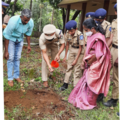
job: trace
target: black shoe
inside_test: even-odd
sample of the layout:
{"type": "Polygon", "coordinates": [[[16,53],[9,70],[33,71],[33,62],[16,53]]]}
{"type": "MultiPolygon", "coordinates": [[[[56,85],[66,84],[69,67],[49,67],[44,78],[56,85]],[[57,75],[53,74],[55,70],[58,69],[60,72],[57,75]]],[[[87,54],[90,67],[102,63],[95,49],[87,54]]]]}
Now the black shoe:
{"type": "Polygon", "coordinates": [[[112,98],[105,103],[102,103],[107,107],[112,107],[113,105],[113,107],[117,106],[117,103],[118,99],[112,99],[112,98]]]}
{"type": "Polygon", "coordinates": [[[68,87],[68,83],[64,83],[62,86],[61,88],[60,86],[60,90],[63,91],[67,89],[68,87]]]}
{"type": "Polygon", "coordinates": [[[117,116],[118,118],[120,113],[118,111],[117,113],[117,116]]]}
{"type": "Polygon", "coordinates": [[[97,102],[103,102],[104,94],[102,93],[101,93],[98,95],[97,102]]]}

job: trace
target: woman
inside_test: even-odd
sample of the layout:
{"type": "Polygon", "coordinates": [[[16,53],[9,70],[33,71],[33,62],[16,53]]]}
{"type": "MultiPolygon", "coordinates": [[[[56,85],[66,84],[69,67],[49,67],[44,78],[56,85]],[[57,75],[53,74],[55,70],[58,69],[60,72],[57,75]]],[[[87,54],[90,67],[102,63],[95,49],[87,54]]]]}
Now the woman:
{"type": "Polygon", "coordinates": [[[110,83],[110,70],[111,64],[110,59],[111,57],[109,49],[107,46],[104,35],[105,33],[101,26],[97,24],[96,24],[94,20],[90,18],[91,19],[86,19],[83,23],[83,27],[86,33],[87,37],[87,47],[85,57],[84,59],[85,67],[84,73],[82,77],[79,81],[76,86],[71,93],[69,97],[68,101],[78,108],[79,108],[83,110],[94,109],[92,108],[96,107],[96,102],[97,98],[100,93],[104,94],[104,96],[106,96],[108,92],[110,83]]]}

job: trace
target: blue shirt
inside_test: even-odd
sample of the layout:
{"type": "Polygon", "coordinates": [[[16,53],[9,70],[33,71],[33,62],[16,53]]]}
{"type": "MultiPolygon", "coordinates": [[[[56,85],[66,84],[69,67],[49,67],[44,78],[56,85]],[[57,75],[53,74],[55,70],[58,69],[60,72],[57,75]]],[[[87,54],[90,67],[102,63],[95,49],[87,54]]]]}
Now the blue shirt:
{"type": "Polygon", "coordinates": [[[14,43],[17,39],[19,42],[23,40],[24,34],[28,36],[31,36],[34,25],[34,23],[32,19],[30,19],[28,23],[25,25],[23,25],[21,20],[20,16],[15,16],[11,17],[6,28],[5,28],[3,32],[3,36],[8,40],[14,41],[14,43]]]}

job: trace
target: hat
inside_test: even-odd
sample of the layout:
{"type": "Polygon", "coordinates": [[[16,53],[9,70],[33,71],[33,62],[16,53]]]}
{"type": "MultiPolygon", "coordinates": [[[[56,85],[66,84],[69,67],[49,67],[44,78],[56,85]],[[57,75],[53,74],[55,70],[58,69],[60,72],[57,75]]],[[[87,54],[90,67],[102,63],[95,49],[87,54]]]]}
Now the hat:
{"type": "Polygon", "coordinates": [[[95,16],[95,12],[89,12],[87,13],[86,14],[86,18],[90,17],[94,17],[95,16]]]}
{"type": "Polygon", "coordinates": [[[117,2],[114,6],[114,9],[117,9],[115,8],[119,5],[118,4],[117,2]]]}
{"type": "Polygon", "coordinates": [[[105,9],[101,8],[100,8],[96,10],[95,13],[95,18],[102,19],[104,19],[107,13],[107,11],[105,9]]]}
{"type": "Polygon", "coordinates": [[[65,26],[66,29],[69,30],[76,29],[77,25],[77,22],[74,20],[70,20],[72,21],[67,22],[65,26]]]}
{"type": "Polygon", "coordinates": [[[10,5],[4,2],[2,2],[2,6],[4,6],[8,7],[10,5]]]}
{"type": "Polygon", "coordinates": [[[50,40],[54,38],[55,36],[55,34],[51,36],[51,35],[49,37],[49,34],[55,33],[54,32],[56,31],[56,27],[52,24],[47,24],[49,25],[45,25],[43,29],[43,31],[44,35],[47,40],[50,40]],[[48,34],[48,35],[47,37],[45,34],[48,34]]]}

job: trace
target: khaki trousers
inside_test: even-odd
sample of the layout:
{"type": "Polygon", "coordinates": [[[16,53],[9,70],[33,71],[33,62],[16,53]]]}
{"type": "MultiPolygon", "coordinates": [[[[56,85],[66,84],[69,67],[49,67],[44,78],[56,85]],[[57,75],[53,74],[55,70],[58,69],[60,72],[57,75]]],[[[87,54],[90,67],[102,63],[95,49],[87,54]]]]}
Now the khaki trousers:
{"type": "MultiPolygon", "coordinates": [[[[55,60],[54,59],[58,52],[58,45],[54,43],[46,45],[47,49],[47,51],[48,57],[50,55],[51,56],[51,60],[55,60]]],[[[42,79],[43,81],[47,81],[48,79],[48,75],[47,64],[44,59],[42,54],[42,79]]]]}
{"type": "Polygon", "coordinates": [[[72,66],[72,64],[76,57],[78,53],[79,49],[71,47],[70,46],[70,50],[68,58],[67,68],[64,81],[66,83],[70,82],[69,81],[69,79],[73,69],[74,69],[74,83],[73,81],[74,88],[82,76],[82,72],[83,70],[81,68],[81,63],[83,59],[84,49],[83,47],[82,50],[82,51],[78,60],[75,66],[72,66]]]}
{"type": "Polygon", "coordinates": [[[118,49],[117,49],[113,47],[111,49],[112,60],[113,62],[112,61],[113,71],[113,84],[112,97],[114,99],[118,99],[119,97],[118,98],[119,92],[119,86],[118,73],[118,67],[116,67],[115,68],[114,63],[118,57],[118,49]]]}

